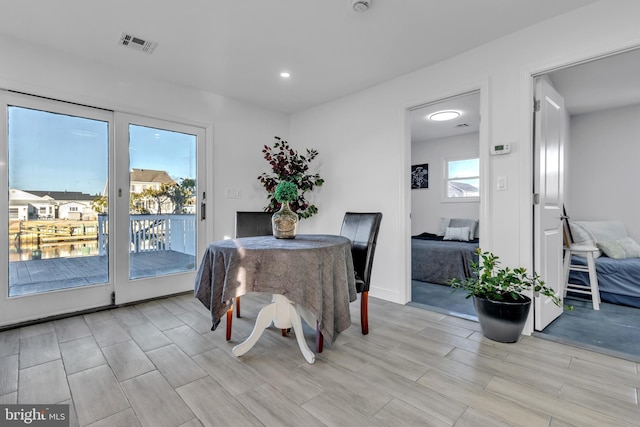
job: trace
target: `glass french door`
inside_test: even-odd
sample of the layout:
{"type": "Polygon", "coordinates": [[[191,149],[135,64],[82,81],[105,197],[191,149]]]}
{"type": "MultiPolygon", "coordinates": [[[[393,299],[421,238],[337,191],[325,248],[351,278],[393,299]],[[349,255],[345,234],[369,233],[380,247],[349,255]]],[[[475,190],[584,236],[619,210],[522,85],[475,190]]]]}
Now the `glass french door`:
{"type": "Polygon", "coordinates": [[[116,113],[117,145],[116,197],[118,201],[117,219],[119,224],[126,224],[116,229],[118,246],[116,253],[117,276],[115,295],[117,303],[146,299],[193,289],[198,255],[203,253],[206,242],[202,230],[204,223],[201,211],[204,192],[204,129],[196,127],[127,114],[116,113]]]}
{"type": "Polygon", "coordinates": [[[0,209],[0,283],[0,326],[110,304],[113,287],[112,275],[113,267],[109,256],[108,213],[106,207],[111,199],[107,189],[111,161],[110,142],[113,138],[113,113],[108,111],[0,91],[0,107],[3,111],[0,123],[0,186],[5,201],[0,209]]]}
{"type": "Polygon", "coordinates": [[[0,206],[0,270],[0,327],[46,317],[172,294],[193,289],[197,261],[206,248],[204,209],[205,132],[202,128],[8,92],[0,90],[0,190],[4,201],[0,206]]]}

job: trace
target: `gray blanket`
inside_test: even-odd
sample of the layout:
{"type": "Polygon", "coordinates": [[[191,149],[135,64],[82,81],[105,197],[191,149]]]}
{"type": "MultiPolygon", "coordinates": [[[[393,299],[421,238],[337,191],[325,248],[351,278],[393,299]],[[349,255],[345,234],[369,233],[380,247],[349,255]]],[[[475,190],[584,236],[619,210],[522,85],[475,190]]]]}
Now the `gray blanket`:
{"type": "Polygon", "coordinates": [[[277,239],[271,236],[252,237],[219,241],[211,243],[204,256],[195,281],[195,296],[211,311],[212,330],[216,329],[235,297],[251,292],[260,292],[280,294],[311,311],[319,322],[320,330],[327,342],[332,343],[338,334],[351,325],[349,303],[357,299],[350,241],[342,236],[310,235],[299,235],[294,239],[277,239]]]}
{"type": "Polygon", "coordinates": [[[411,261],[412,280],[441,284],[446,284],[447,280],[454,278],[464,278],[471,277],[472,272],[470,268],[471,261],[477,261],[478,257],[475,251],[478,246],[478,242],[441,241],[412,238],[411,241],[412,246],[411,261]]]}

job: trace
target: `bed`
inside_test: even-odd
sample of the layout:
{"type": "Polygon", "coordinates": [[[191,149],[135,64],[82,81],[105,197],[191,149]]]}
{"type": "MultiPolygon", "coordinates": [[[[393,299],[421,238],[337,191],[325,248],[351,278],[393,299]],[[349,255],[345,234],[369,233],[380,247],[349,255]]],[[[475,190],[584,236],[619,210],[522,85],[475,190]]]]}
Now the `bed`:
{"type": "MultiPolygon", "coordinates": [[[[616,259],[610,258],[605,255],[595,259],[596,270],[598,279],[598,285],[602,302],[617,304],[640,308],[640,258],[616,259]]],[[[589,284],[588,272],[571,271],[569,279],[571,283],[585,285],[589,284]]],[[[573,264],[579,264],[586,265],[586,259],[573,255],[572,260],[573,264]]]]}
{"type": "MultiPolygon", "coordinates": [[[[627,235],[624,225],[618,221],[571,221],[570,226],[574,244],[596,246],[599,250],[595,262],[601,301],[616,304],[640,308],[640,246],[627,235]]],[[[570,271],[569,283],[588,285],[588,272],[570,271]]],[[[572,263],[586,265],[586,259],[582,257],[572,256],[572,263]]]]}
{"type": "Polygon", "coordinates": [[[477,235],[477,221],[473,220],[454,219],[442,220],[439,234],[434,234],[426,232],[412,237],[411,242],[411,260],[412,280],[448,285],[447,281],[453,278],[465,278],[471,276],[470,264],[478,259],[476,251],[479,245],[477,235]]]}

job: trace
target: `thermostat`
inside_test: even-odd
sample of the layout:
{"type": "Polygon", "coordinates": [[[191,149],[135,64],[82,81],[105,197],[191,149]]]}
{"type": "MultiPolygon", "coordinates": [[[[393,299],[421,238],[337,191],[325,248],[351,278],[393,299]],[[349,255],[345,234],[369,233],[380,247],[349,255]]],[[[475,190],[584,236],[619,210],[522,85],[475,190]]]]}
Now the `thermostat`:
{"type": "Polygon", "coordinates": [[[507,143],[503,144],[493,145],[491,147],[491,153],[492,155],[496,155],[507,154],[511,152],[511,144],[507,143]]]}

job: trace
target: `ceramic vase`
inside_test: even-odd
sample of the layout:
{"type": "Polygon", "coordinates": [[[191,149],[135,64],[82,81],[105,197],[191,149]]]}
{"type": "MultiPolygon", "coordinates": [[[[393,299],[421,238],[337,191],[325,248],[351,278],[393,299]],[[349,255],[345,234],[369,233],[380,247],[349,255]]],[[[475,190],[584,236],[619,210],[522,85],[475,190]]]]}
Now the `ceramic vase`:
{"type": "Polygon", "coordinates": [[[479,322],[484,336],[495,341],[507,343],[517,342],[521,334],[527,319],[531,304],[531,298],[522,295],[520,301],[495,301],[474,297],[474,303],[479,322]]]}

